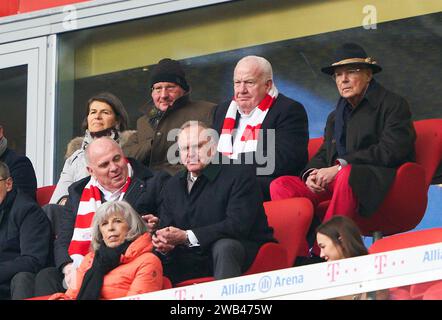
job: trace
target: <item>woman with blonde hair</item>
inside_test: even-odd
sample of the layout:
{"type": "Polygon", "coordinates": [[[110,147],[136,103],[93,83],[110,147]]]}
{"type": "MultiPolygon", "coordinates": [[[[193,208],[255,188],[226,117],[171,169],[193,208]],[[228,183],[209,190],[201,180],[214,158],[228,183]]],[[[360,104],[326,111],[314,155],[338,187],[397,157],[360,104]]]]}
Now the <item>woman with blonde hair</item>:
{"type": "Polygon", "coordinates": [[[87,254],[77,270],[76,277],[76,284],[73,288],[69,288],[65,293],[57,293],[51,296],[49,300],[62,299],[92,300],[101,299],[112,299],[155,291],[162,289],[163,273],[161,262],[157,256],[152,252],[153,246],[144,221],[126,201],[112,201],[105,203],[99,207],[93,219],[92,226],[92,251],[87,254]]]}

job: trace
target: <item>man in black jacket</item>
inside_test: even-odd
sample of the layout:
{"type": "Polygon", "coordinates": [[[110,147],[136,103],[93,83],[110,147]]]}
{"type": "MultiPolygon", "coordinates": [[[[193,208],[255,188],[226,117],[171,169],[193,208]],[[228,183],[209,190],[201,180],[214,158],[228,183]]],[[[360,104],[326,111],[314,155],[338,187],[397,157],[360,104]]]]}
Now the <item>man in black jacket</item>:
{"type": "Polygon", "coordinates": [[[164,274],[169,277],[173,283],[196,277],[213,276],[217,279],[221,279],[239,276],[250,266],[262,244],[274,241],[272,229],[268,225],[253,167],[244,165],[210,163],[216,151],[216,145],[206,126],[195,121],[191,121],[184,124],[178,137],[178,143],[181,160],[187,170],[180,172],[170,179],[164,189],[164,198],[160,212],[160,228],[153,237],[153,243],[164,263],[164,274]]]}
{"type": "MultiPolygon", "coordinates": [[[[86,151],[87,168],[91,176],[73,183],[69,188],[69,196],[64,208],[65,212],[59,219],[59,230],[54,243],[54,251],[55,267],[45,269],[35,276],[35,290],[33,294],[29,292],[22,294],[34,296],[48,295],[57,292],[64,292],[66,288],[75,284],[76,270],[90,245],[90,233],[89,229],[93,214],[88,220],[90,225],[85,225],[85,213],[94,211],[103,201],[126,200],[140,215],[146,215],[145,219],[149,222],[152,215],[157,213],[161,202],[161,193],[163,185],[170,175],[161,171],[153,172],[135,160],[126,158],[120,146],[114,141],[108,137],[103,137],[95,140],[89,145],[86,151]],[[94,203],[92,207],[88,206],[90,202],[94,203]],[[80,249],[75,245],[80,245],[80,249]]],[[[28,287],[34,288],[32,279],[21,279],[28,282],[28,287]]]]}
{"type": "Polygon", "coordinates": [[[47,265],[48,256],[50,248],[50,237],[51,233],[49,220],[35,201],[21,190],[17,190],[13,185],[13,180],[10,174],[8,166],[4,163],[0,161],[0,299],[10,299],[10,283],[12,278],[19,272],[30,272],[35,273],[47,265]]]}
{"type": "Polygon", "coordinates": [[[221,135],[217,150],[236,162],[251,164],[255,166],[264,201],[270,200],[269,187],[271,181],[277,177],[284,175],[298,175],[304,167],[308,159],[308,153],[307,148],[309,136],[308,131],[308,118],[303,105],[279,93],[273,81],[272,65],[265,59],[257,56],[248,56],[241,59],[235,67],[233,80],[234,94],[234,99],[217,106],[214,113],[213,127],[221,135]]]}
{"type": "Polygon", "coordinates": [[[387,194],[394,180],[397,168],[402,164],[415,159],[414,143],[415,135],[410,109],[406,100],[381,86],[372,76],[382,70],[373,58],[369,57],[362,47],[353,43],[343,44],[336,52],[334,62],[321,70],[334,78],[340,97],[335,110],[328,116],[324,136],[324,141],[316,155],[312,158],[303,171],[301,178],[295,177],[281,177],[273,181],[271,187],[272,200],[293,197],[308,197],[314,204],[330,198],[330,204],[322,220],[327,220],[336,214],[352,217],[358,214],[364,217],[369,217],[376,212],[387,194]]]}
{"type": "Polygon", "coordinates": [[[4,134],[3,128],[0,123],[0,160],[8,165],[11,176],[14,182],[15,188],[19,189],[23,192],[29,195],[34,199],[36,199],[36,195],[37,183],[35,172],[32,164],[30,160],[26,156],[18,154],[7,146],[7,140],[4,134]]]}

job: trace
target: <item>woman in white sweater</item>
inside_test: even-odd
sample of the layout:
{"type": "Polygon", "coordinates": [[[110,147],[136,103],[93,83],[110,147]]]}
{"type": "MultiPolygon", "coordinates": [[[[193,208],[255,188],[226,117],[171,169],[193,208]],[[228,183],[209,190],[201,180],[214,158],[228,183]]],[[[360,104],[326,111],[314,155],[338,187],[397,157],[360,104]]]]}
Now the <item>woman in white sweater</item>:
{"type": "Polygon", "coordinates": [[[121,132],[127,129],[128,125],[128,116],[123,104],[115,95],[107,92],[103,92],[92,97],[87,101],[86,115],[83,124],[85,132],[81,147],[66,159],[65,163],[55,190],[51,198],[50,203],[55,204],[64,204],[67,198],[69,185],[89,175],[84,158],[85,150],[93,139],[104,136],[111,136],[115,141],[120,142],[120,138],[121,132]]]}

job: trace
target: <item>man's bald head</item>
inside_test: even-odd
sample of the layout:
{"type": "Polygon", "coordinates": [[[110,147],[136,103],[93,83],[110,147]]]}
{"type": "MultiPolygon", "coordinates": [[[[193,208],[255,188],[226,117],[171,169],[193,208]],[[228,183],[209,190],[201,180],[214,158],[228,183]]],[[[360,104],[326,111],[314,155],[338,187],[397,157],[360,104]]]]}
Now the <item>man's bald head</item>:
{"type": "Polygon", "coordinates": [[[91,176],[95,177],[102,187],[111,192],[117,191],[119,189],[125,184],[128,176],[128,168],[127,161],[121,148],[114,140],[109,137],[103,137],[94,140],[87,148],[85,154],[87,169],[91,176]]]}

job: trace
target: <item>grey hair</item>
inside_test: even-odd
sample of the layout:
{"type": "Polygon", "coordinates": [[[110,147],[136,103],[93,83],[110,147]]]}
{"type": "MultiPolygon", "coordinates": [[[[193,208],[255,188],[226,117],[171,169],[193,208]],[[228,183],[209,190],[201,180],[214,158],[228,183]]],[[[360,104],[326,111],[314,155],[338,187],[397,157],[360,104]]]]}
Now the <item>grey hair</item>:
{"type": "Polygon", "coordinates": [[[6,163],[0,161],[0,178],[2,179],[6,179],[10,177],[10,172],[8,167],[6,163]]]}
{"type": "Polygon", "coordinates": [[[186,128],[196,126],[200,127],[204,129],[210,129],[210,125],[209,127],[205,122],[196,120],[188,120],[190,121],[186,121],[180,128],[180,132],[186,128]]]}
{"type": "Polygon", "coordinates": [[[211,143],[216,144],[218,140],[218,135],[217,131],[212,128],[206,123],[202,121],[198,120],[189,120],[182,124],[179,130],[177,137],[181,134],[184,129],[189,128],[197,128],[197,127],[201,128],[206,131],[205,135],[209,138],[210,142],[211,143]]]}
{"type": "Polygon", "coordinates": [[[116,146],[122,151],[122,149],[120,145],[113,139],[109,136],[103,136],[92,141],[87,147],[84,153],[85,161],[87,165],[90,165],[90,147],[95,144],[99,143],[103,140],[107,140],[116,146]]]}
{"type": "Polygon", "coordinates": [[[103,238],[99,228],[100,224],[107,219],[111,215],[115,213],[120,213],[124,218],[129,225],[129,229],[125,239],[129,241],[133,241],[134,240],[143,234],[147,232],[147,228],[146,224],[141,217],[132,207],[129,203],[123,200],[124,201],[112,201],[106,202],[99,207],[96,212],[93,219],[92,224],[92,246],[95,252],[99,249],[103,241],[103,238]]]}
{"type": "Polygon", "coordinates": [[[261,76],[265,81],[270,80],[274,81],[273,80],[273,74],[272,67],[269,61],[266,59],[262,57],[254,55],[249,55],[239,60],[235,68],[236,69],[240,63],[242,63],[250,61],[259,66],[259,68],[261,71],[261,76]]]}

